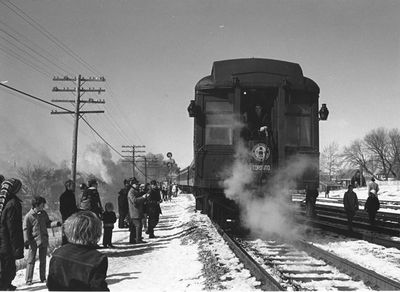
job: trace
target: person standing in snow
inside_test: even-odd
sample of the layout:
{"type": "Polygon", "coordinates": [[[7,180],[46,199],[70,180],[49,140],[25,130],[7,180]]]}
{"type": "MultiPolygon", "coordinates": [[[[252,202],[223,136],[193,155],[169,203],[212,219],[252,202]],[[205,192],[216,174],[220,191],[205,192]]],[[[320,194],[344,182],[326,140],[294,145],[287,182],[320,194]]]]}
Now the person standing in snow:
{"type": "Polygon", "coordinates": [[[31,286],[33,277],[34,269],[36,258],[37,250],[39,250],[39,267],[40,281],[45,283],[46,277],[46,259],[48,246],[49,244],[47,228],[61,226],[61,222],[51,221],[47,213],[44,209],[46,202],[45,198],[39,196],[32,199],[32,209],[25,215],[23,223],[24,239],[24,245],[27,250],[29,248],[26,271],[26,284],[31,286]]]}
{"type": "MultiPolygon", "coordinates": [[[[62,222],[66,222],[65,221],[69,216],[78,211],[74,190],[74,184],[72,180],[67,180],[64,185],[65,185],[65,190],[61,195],[59,199],[59,204],[60,202],[59,209],[61,214],[62,220],[62,222]]],[[[66,236],[65,235],[63,231],[62,234],[62,244],[66,244],[67,242],[66,236]]]]}
{"type": "Polygon", "coordinates": [[[139,190],[138,181],[135,179],[131,179],[131,188],[128,194],[129,213],[130,219],[130,232],[129,243],[134,244],[141,243],[145,243],[142,239],[142,221],[144,214],[144,204],[147,199],[148,194],[142,195],[139,190]]]}
{"type": "Polygon", "coordinates": [[[355,216],[356,212],[359,208],[359,206],[358,199],[356,194],[353,190],[353,186],[351,183],[348,187],[348,191],[346,192],[345,193],[343,199],[344,209],[347,215],[348,223],[348,227],[349,231],[353,231],[353,217],[355,216]]]}
{"type": "Polygon", "coordinates": [[[65,222],[65,233],[68,239],[68,243],[55,250],[50,261],[47,282],[48,291],[109,291],[106,280],[108,265],[108,257],[96,250],[97,243],[101,237],[102,231],[102,224],[99,218],[92,211],[80,211],[71,215],[65,222]]]}
{"type": "Polygon", "coordinates": [[[96,214],[99,218],[101,218],[103,211],[103,209],[100,198],[97,188],[98,187],[98,183],[96,179],[90,179],[88,182],[88,188],[83,191],[82,197],[80,203],[80,209],[83,210],[87,210],[91,211],[96,214]]]}
{"type": "Polygon", "coordinates": [[[380,203],[378,197],[377,197],[375,189],[371,189],[371,190],[365,204],[364,208],[368,213],[369,217],[369,221],[371,225],[374,225],[375,223],[375,219],[377,212],[378,211],[380,207],[380,203]]]}
{"type": "Polygon", "coordinates": [[[0,273],[0,290],[15,290],[17,286],[11,285],[16,275],[16,260],[24,258],[24,245],[22,223],[22,208],[21,201],[17,196],[17,194],[20,190],[22,185],[20,180],[12,178],[2,181],[0,192],[0,273]]]}
{"type": "Polygon", "coordinates": [[[116,215],[114,211],[114,207],[112,203],[108,201],[105,205],[105,212],[104,212],[102,217],[103,225],[103,245],[105,248],[110,247],[114,247],[112,244],[112,233],[114,226],[115,221],[116,223],[116,215]]]}
{"type": "Polygon", "coordinates": [[[159,221],[159,215],[161,214],[161,210],[160,206],[161,198],[160,191],[157,186],[157,183],[154,179],[150,184],[150,190],[149,197],[147,202],[148,222],[148,229],[146,233],[150,234],[149,235],[149,238],[153,238],[155,237],[154,233],[154,229],[158,223],[159,221]]]}
{"type": "Polygon", "coordinates": [[[129,191],[131,187],[129,183],[129,180],[125,179],[124,180],[124,188],[123,188],[117,193],[119,194],[118,199],[118,214],[119,212],[118,226],[119,228],[123,228],[127,227],[127,226],[126,222],[129,221],[129,215],[128,200],[127,196],[129,191]]]}
{"type": "Polygon", "coordinates": [[[379,191],[379,187],[377,183],[376,184],[375,179],[376,178],[372,177],[370,183],[368,184],[367,193],[369,197],[370,194],[372,189],[373,190],[375,191],[375,195],[377,195],[379,191]]]}

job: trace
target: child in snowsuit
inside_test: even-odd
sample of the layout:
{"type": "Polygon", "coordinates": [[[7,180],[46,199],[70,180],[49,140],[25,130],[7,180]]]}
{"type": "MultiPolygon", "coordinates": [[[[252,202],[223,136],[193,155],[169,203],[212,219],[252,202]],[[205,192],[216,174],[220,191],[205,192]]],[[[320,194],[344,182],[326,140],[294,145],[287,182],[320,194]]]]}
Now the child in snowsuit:
{"type": "Polygon", "coordinates": [[[114,208],[113,203],[109,202],[105,204],[105,212],[104,212],[102,217],[103,225],[103,231],[104,229],[103,236],[103,246],[106,247],[114,247],[112,244],[112,231],[114,227],[114,223],[116,222],[116,215],[114,211],[113,212],[114,208]]]}

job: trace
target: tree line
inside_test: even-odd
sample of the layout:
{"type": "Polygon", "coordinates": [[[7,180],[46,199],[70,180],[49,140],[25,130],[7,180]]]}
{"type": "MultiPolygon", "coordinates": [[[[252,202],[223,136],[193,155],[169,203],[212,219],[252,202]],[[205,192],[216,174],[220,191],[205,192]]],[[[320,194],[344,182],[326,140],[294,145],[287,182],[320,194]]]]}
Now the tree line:
{"type": "Polygon", "coordinates": [[[382,127],[369,131],[362,139],[357,139],[351,142],[349,146],[345,146],[342,150],[337,143],[333,142],[322,149],[320,164],[321,172],[325,174],[330,180],[341,176],[344,169],[359,169],[365,174],[378,179],[387,180],[390,178],[397,178],[400,174],[400,133],[399,129],[388,129],[382,127]]]}
{"type": "MultiPolygon", "coordinates": [[[[31,201],[33,197],[41,196],[46,199],[48,207],[48,213],[54,218],[59,218],[59,196],[64,192],[65,188],[64,183],[71,177],[71,171],[65,160],[61,165],[56,167],[47,165],[39,162],[36,163],[28,162],[23,166],[16,168],[15,175],[23,184],[20,196],[22,200],[24,215],[31,207],[31,201]]],[[[115,162],[110,160],[108,156],[101,164],[107,174],[107,179],[101,176],[100,172],[97,174],[78,171],[77,176],[76,198],[78,203],[81,195],[79,188],[80,183],[87,183],[88,180],[94,178],[99,182],[98,188],[103,205],[107,202],[112,202],[116,207],[118,191],[123,187],[123,180],[133,176],[132,164],[128,163],[123,163],[122,159],[115,162]]],[[[148,161],[152,161],[152,167],[149,167],[147,171],[148,177],[147,181],[154,179],[158,181],[164,180],[170,171],[162,154],[156,154],[148,153],[146,156],[148,161]]],[[[145,166],[143,161],[137,161],[135,169],[135,177],[142,183],[146,182],[144,174],[145,166]]],[[[103,154],[100,159],[104,158],[103,154]]]]}

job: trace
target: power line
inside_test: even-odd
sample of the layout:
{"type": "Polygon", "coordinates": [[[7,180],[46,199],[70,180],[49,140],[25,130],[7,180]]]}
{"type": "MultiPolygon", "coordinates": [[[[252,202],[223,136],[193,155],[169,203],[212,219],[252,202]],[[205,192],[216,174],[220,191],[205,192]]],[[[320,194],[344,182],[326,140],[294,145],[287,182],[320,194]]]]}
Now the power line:
{"type": "Polygon", "coordinates": [[[21,9],[17,6],[11,2],[6,0],[7,1],[0,1],[0,3],[4,5],[16,14],[23,19],[29,24],[43,34],[47,38],[64,51],[80,63],[86,68],[97,75],[101,75],[89,64],[85,61],[77,54],[71,49],[63,43],[40,24],[21,9]],[[8,3],[13,6],[15,9],[6,4],[8,3]]]}
{"type": "MultiPolygon", "coordinates": [[[[12,11],[26,22],[37,30],[53,43],[55,44],[70,56],[72,57],[86,68],[97,74],[97,70],[84,60],[70,48],[62,42],[45,28],[37,21],[26,13],[21,8],[10,2],[12,1],[0,1],[0,4],[2,4],[12,11]]],[[[40,56],[51,64],[64,72],[69,72],[50,59],[45,57],[36,50],[30,47],[33,46],[28,45],[1,28],[1,31],[20,44],[40,56]]],[[[106,114],[106,118],[110,120],[110,124],[106,124],[105,129],[108,129],[110,125],[115,128],[117,133],[125,140],[128,141],[127,135],[119,123],[110,115],[106,114]]],[[[13,55],[14,58],[16,58],[23,63],[31,67],[40,73],[48,76],[52,75],[43,69],[38,69],[39,67],[33,64],[29,64],[27,60],[24,60],[22,56],[18,55],[17,56],[13,55]]],[[[30,56],[29,60],[33,59],[39,62],[40,64],[45,65],[25,50],[18,48],[26,54],[30,56]]],[[[27,38],[15,31],[9,26],[0,21],[4,25],[16,34],[23,37],[25,40],[27,38]]],[[[114,107],[121,113],[121,109],[118,107],[114,107]]],[[[126,115],[122,114],[120,115],[126,120],[126,115]]],[[[36,45],[42,51],[46,52],[47,51],[36,45]]],[[[52,55],[47,53],[44,55],[52,55]]],[[[117,103],[119,101],[114,98],[117,103]]],[[[100,120],[103,124],[104,120],[100,120]]],[[[138,136],[136,132],[134,133],[138,136]]],[[[141,140],[139,136],[139,140],[141,140]]]]}
{"type": "MultiPolygon", "coordinates": [[[[10,90],[17,92],[21,94],[29,97],[39,101],[55,107],[63,110],[68,111],[72,114],[75,112],[69,110],[65,108],[52,103],[32,95],[17,89],[4,84],[0,83],[0,85],[10,90]]],[[[122,157],[124,156],[120,153],[97,132],[86,120],[86,119],[81,116],[82,119],[97,136],[113,150],[120,156],[122,157]]]]}
{"type": "Polygon", "coordinates": [[[32,95],[25,92],[12,87],[4,84],[2,83],[0,83],[1,86],[5,87],[10,90],[17,92],[21,94],[29,97],[39,101],[55,107],[66,111],[72,114],[75,112],[71,111],[70,110],[52,103],[45,100],[32,95]]]}

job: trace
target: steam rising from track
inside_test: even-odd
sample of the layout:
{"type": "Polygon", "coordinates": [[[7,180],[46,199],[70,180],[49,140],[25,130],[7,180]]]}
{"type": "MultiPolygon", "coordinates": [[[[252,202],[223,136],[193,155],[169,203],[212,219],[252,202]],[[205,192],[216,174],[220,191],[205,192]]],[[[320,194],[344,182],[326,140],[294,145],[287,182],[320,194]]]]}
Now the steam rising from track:
{"type": "Polygon", "coordinates": [[[294,188],[295,178],[301,175],[310,164],[305,158],[299,157],[295,157],[288,162],[287,165],[275,172],[265,185],[255,186],[255,173],[252,171],[248,161],[251,154],[242,142],[236,149],[235,160],[231,168],[227,170],[223,184],[226,196],[234,201],[240,206],[242,223],[254,233],[260,235],[267,235],[273,233],[286,237],[295,238],[299,231],[293,224],[293,214],[295,211],[294,207],[291,203],[291,197],[290,190],[294,188]]]}

